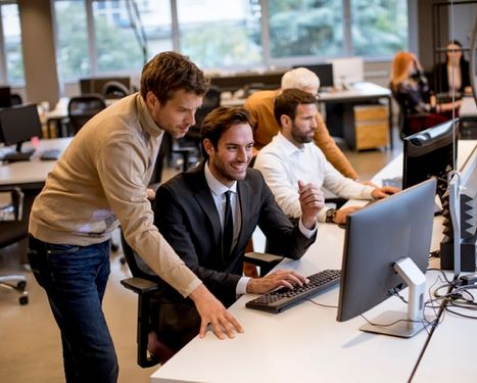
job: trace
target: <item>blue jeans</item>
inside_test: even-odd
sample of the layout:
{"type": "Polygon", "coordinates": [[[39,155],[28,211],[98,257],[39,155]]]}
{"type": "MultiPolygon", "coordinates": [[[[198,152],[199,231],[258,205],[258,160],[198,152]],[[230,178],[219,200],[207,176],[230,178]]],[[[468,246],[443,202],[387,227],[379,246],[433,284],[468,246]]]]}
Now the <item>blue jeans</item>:
{"type": "Polygon", "coordinates": [[[52,311],[61,333],[66,382],[117,382],[119,368],[114,347],[101,306],[110,270],[110,241],[84,247],[71,245],[59,245],[42,242],[30,235],[28,256],[32,270],[38,282],[46,291],[52,311]]]}

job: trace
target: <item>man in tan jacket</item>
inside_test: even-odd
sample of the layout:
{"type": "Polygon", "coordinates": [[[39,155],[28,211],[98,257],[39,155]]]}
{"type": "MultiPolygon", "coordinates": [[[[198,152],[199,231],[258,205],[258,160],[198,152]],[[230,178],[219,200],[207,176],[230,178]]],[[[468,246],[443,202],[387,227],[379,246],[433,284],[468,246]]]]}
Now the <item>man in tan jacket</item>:
{"type": "MultiPolygon", "coordinates": [[[[254,130],[255,149],[259,150],[270,142],[275,135],[280,131],[280,127],[275,119],[273,111],[274,107],[274,99],[280,94],[281,90],[271,90],[259,91],[254,93],[248,97],[244,105],[251,115],[254,121],[254,130]]],[[[333,139],[330,135],[321,115],[318,112],[315,117],[318,126],[315,133],[314,138],[315,143],[323,152],[330,163],[341,173],[346,177],[357,180],[359,176],[343,153],[338,147],[333,139]]],[[[305,68],[296,68],[285,73],[282,78],[281,89],[285,89],[296,88],[315,95],[318,93],[319,85],[319,80],[316,74],[305,68]]]]}
{"type": "Polygon", "coordinates": [[[131,246],[161,278],[173,287],[183,296],[193,299],[201,319],[200,335],[204,336],[208,324],[212,324],[215,334],[220,338],[233,337],[235,331],[242,332],[240,324],[206,288],[193,272],[189,270],[165,240],[154,225],[147,189],[164,131],[175,137],[183,137],[194,122],[194,114],[201,104],[208,85],[202,71],[187,58],[173,52],[165,52],[156,56],[146,64],[142,72],[140,92],[124,98],[95,116],[81,129],[49,175],[44,188],[32,207],[30,222],[29,260],[37,281],[46,290],[52,311],[61,332],[66,380],[70,382],[116,382],[118,375],[117,359],[101,306],[110,269],[109,260],[111,233],[120,223],[126,239],[131,246]]]}

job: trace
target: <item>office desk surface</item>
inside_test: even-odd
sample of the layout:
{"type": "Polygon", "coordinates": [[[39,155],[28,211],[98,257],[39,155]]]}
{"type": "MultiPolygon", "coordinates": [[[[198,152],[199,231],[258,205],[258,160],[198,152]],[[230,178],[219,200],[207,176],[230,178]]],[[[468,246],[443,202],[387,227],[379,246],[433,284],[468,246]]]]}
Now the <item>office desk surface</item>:
{"type": "MultiPolygon", "coordinates": [[[[58,139],[52,139],[40,140],[37,148],[31,160],[12,163],[5,163],[0,165],[0,185],[18,185],[36,183],[41,183],[45,181],[49,172],[53,169],[56,161],[41,161],[39,158],[42,152],[49,149],[60,149],[62,153],[73,139],[71,138],[62,138],[58,139]]],[[[25,147],[32,147],[28,144],[24,144],[25,147]]]]}
{"type": "MultiPolygon", "coordinates": [[[[337,382],[406,382],[410,377],[428,338],[426,331],[422,331],[410,340],[359,332],[359,327],[366,322],[360,317],[344,323],[336,322],[337,309],[316,305],[311,302],[304,302],[280,314],[272,314],[246,309],[244,304],[254,297],[244,296],[229,309],[244,326],[245,334],[237,334],[235,339],[218,340],[210,331],[204,339],[195,339],[151,376],[151,382],[252,382],[260,381],[281,382],[314,382],[318,381],[337,382]]],[[[341,268],[342,251],[345,231],[336,225],[320,224],[317,240],[300,261],[284,261],[279,267],[290,267],[306,275],[328,268],[341,268]]],[[[406,305],[396,298],[392,297],[368,312],[365,316],[370,319],[387,309],[406,311],[406,305]]],[[[336,286],[325,293],[312,298],[314,302],[337,307],[339,290],[336,286]]],[[[402,157],[396,159],[375,177],[388,178],[402,174],[402,157]]],[[[438,216],[434,220],[432,250],[437,249],[442,238],[442,217],[438,216]]],[[[475,141],[460,141],[459,146],[459,164],[463,163],[475,145],[475,141]]],[[[431,271],[426,274],[428,285],[434,283],[439,273],[431,271]]]]}
{"type": "MultiPolygon", "coordinates": [[[[371,98],[392,97],[391,90],[370,82],[362,82],[360,83],[353,84],[351,88],[346,90],[339,90],[319,93],[318,102],[324,102],[339,101],[344,102],[344,101],[368,99],[371,98]]],[[[221,106],[241,106],[245,103],[245,98],[232,98],[221,100],[221,106]]]]}
{"type": "MultiPolygon", "coordinates": [[[[432,336],[421,361],[414,376],[413,382],[477,382],[477,364],[475,360],[474,348],[477,343],[477,321],[474,319],[464,318],[448,312],[445,312],[441,323],[432,336]]],[[[455,308],[455,310],[463,314],[475,316],[475,311],[467,310],[460,310],[455,308]]]]}
{"type": "Polygon", "coordinates": [[[376,98],[385,97],[389,98],[393,96],[390,89],[381,86],[370,82],[362,82],[354,84],[348,89],[319,93],[318,101],[322,101],[326,102],[331,101],[344,101],[365,99],[372,98],[376,98]]]}
{"type": "MultiPolygon", "coordinates": [[[[366,321],[359,317],[344,323],[336,322],[337,309],[315,305],[311,302],[304,302],[280,314],[272,314],[246,309],[244,303],[253,297],[243,297],[229,309],[245,327],[245,333],[237,335],[235,339],[218,340],[210,331],[204,339],[195,339],[151,376],[151,382],[330,382],[406,382],[410,376],[428,337],[424,330],[410,340],[364,333],[358,330],[366,321]]],[[[320,228],[317,240],[301,261],[286,261],[279,267],[292,268],[306,275],[327,268],[341,268],[341,261],[344,230],[335,225],[323,224],[320,228]]],[[[394,296],[367,313],[366,317],[370,319],[387,310],[405,310],[407,306],[394,296]]],[[[337,306],[339,289],[335,287],[323,294],[313,297],[313,301],[322,304],[337,306]]],[[[429,285],[435,280],[437,272],[428,272],[429,285]]]]}

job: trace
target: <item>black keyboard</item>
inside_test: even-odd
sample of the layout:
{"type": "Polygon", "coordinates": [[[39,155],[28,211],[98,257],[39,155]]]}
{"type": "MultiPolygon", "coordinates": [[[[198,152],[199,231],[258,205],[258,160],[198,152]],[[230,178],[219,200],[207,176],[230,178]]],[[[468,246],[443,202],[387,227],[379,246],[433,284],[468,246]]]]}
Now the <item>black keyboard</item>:
{"type": "Polygon", "coordinates": [[[41,160],[46,161],[51,161],[59,159],[60,151],[59,149],[49,149],[43,151],[40,157],[41,160]]]}
{"type": "Polygon", "coordinates": [[[246,307],[248,308],[275,313],[279,313],[295,304],[300,302],[310,296],[323,291],[339,283],[341,274],[339,270],[325,270],[307,277],[310,282],[303,286],[297,286],[292,289],[283,287],[266,294],[260,296],[246,303],[246,307]]]}

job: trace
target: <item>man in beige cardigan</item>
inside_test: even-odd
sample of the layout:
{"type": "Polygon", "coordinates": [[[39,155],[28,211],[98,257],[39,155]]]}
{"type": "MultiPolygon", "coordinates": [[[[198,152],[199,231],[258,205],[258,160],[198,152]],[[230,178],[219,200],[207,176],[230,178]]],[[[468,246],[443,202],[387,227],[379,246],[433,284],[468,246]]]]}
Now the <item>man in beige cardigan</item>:
{"type": "Polygon", "coordinates": [[[117,382],[118,364],[114,348],[101,307],[110,268],[109,259],[111,233],[120,223],[126,239],[131,246],[161,278],[177,290],[180,294],[193,300],[201,318],[200,336],[205,335],[207,325],[212,324],[214,332],[220,339],[243,330],[237,321],[186,266],[153,225],[153,215],[148,197],[147,189],[164,131],[175,137],[183,137],[194,122],[194,114],[201,104],[208,85],[202,71],[186,57],[172,52],[165,52],[158,55],[146,64],[142,72],[140,92],[124,98],[95,116],[80,130],[50,174],[43,190],[34,202],[30,220],[29,260],[37,281],[45,289],[55,318],[61,332],[66,380],[70,382],[117,382]]]}

